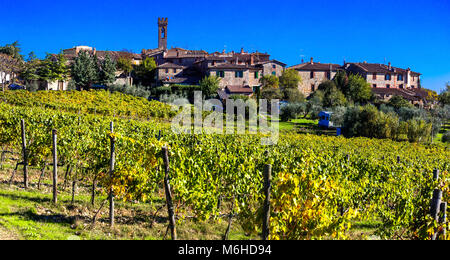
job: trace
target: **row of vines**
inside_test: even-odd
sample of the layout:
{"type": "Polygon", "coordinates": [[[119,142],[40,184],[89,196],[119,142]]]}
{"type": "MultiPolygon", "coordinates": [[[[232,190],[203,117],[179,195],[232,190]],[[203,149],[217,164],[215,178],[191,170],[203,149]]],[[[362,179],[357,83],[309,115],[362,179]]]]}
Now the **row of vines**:
{"type": "Polygon", "coordinates": [[[58,131],[58,149],[59,165],[74,169],[71,178],[87,185],[93,185],[96,192],[106,194],[112,188],[117,200],[149,202],[164,199],[164,164],[161,154],[161,148],[166,145],[169,149],[170,165],[170,182],[172,187],[177,218],[179,222],[189,215],[200,221],[211,220],[230,215],[249,233],[257,233],[261,231],[264,195],[263,190],[263,172],[265,164],[271,164],[273,168],[273,180],[271,206],[270,239],[345,239],[354,221],[373,220],[381,222],[376,232],[381,238],[398,239],[427,239],[437,225],[429,215],[429,205],[433,190],[439,187],[443,192],[443,201],[450,201],[450,147],[442,145],[424,145],[363,138],[350,139],[292,134],[282,134],[277,145],[261,146],[261,135],[179,135],[171,133],[168,128],[150,121],[126,120],[112,117],[72,112],[60,112],[50,109],[0,104],[0,145],[5,150],[21,152],[21,135],[20,120],[25,119],[28,160],[30,166],[41,167],[52,162],[52,128],[58,131]],[[113,135],[116,141],[116,164],[113,176],[109,177],[110,139],[113,135]],[[441,171],[441,181],[433,181],[432,173],[435,168],[441,171]],[[114,133],[109,132],[110,121],[114,121],[114,133]]]}

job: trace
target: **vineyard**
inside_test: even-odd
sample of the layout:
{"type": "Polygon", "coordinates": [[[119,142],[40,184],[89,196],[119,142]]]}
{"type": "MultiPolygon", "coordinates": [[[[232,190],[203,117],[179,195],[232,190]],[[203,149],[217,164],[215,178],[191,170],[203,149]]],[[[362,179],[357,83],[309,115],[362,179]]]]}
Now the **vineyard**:
{"type": "MultiPolygon", "coordinates": [[[[159,205],[167,199],[166,181],[170,183],[176,225],[192,219],[199,223],[226,222],[225,239],[231,226],[239,226],[249,239],[258,238],[262,231],[264,210],[264,172],[267,164],[272,167],[269,238],[274,240],[321,239],[347,239],[354,223],[365,221],[377,222],[375,235],[382,239],[429,239],[437,230],[441,239],[445,238],[444,232],[448,227],[435,221],[430,215],[430,201],[435,189],[442,190],[442,201],[450,201],[450,146],[441,144],[424,145],[363,138],[350,139],[290,133],[281,133],[279,143],[273,146],[261,146],[261,135],[174,135],[167,124],[159,123],[151,119],[173,117],[170,107],[157,102],[149,102],[119,94],[80,92],[31,94],[26,92],[5,92],[0,95],[4,102],[0,104],[0,145],[2,149],[1,168],[8,163],[13,171],[5,180],[6,184],[23,186],[38,192],[51,178],[49,169],[53,169],[52,130],[56,130],[59,177],[56,190],[72,189],[72,204],[76,196],[87,196],[92,203],[100,207],[92,222],[109,219],[104,206],[111,191],[119,205],[129,203],[159,205]],[[31,181],[26,179],[27,167],[36,169],[43,174],[31,181]],[[111,173],[112,140],[114,140],[114,167],[111,173]],[[168,160],[164,160],[162,148],[168,147],[168,160]],[[434,170],[439,170],[439,180],[432,179],[434,170]],[[26,147],[26,164],[23,159],[23,139],[26,147]],[[24,123],[24,139],[22,135],[22,119],[24,123]],[[76,188],[86,190],[83,195],[76,188]]],[[[168,228],[170,219],[166,212],[163,223],[168,228]]],[[[69,203],[69,198],[58,203],[69,203]]]]}
{"type": "Polygon", "coordinates": [[[101,90],[99,91],[85,91],[45,92],[13,91],[0,92],[0,100],[6,103],[23,107],[38,107],[60,111],[85,114],[88,113],[96,115],[109,116],[124,117],[138,120],[142,119],[147,120],[150,118],[170,118],[174,115],[169,106],[159,102],[153,101],[149,102],[146,99],[123,94],[118,92],[112,93],[101,90]]]}

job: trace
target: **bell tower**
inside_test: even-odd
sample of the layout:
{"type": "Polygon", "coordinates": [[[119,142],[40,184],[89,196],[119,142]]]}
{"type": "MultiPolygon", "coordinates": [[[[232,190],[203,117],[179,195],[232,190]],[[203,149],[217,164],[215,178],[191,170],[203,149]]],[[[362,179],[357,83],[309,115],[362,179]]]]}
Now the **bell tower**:
{"type": "Polygon", "coordinates": [[[167,50],[167,32],[168,22],[168,18],[158,18],[158,48],[160,49],[167,50]]]}

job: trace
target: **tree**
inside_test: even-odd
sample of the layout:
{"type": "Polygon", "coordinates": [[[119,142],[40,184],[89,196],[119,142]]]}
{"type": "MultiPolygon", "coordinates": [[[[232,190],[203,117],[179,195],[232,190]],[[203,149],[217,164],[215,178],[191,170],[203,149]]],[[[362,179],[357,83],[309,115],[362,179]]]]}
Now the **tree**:
{"type": "Polygon", "coordinates": [[[336,87],[342,92],[344,93],[344,95],[348,93],[350,91],[347,89],[349,80],[346,72],[342,70],[339,70],[336,74],[333,80],[333,83],[334,81],[336,87]]]}
{"type": "Polygon", "coordinates": [[[397,110],[398,110],[401,108],[408,108],[413,107],[413,105],[407,101],[407,100],[400,96],[396,95],[389,100],[388,105],[392,107],[397,110]]]}
{"type": "Polygon", "coordinates": [[[78,89],[89,89],[93,83],[98,82],[99,77],[99,73],[97,65],[97,59],[89,53],[85,51],[81,51],[75,59],[72,65],[72,77],[78,89]]]}
{"type": "Polygon", "coordinates": [[[279,79],[277,76],[273,75],[264,75],[260,80],[261,85],[263,90],[266,89],[278,89],[279,87],[279,79]]]}
{"type": "Polygon", "coordinates": [[[0,81],[2,84],[2,90],[5,91],[8,75],[10,78],[10,80],[14,80],[14,75],[18,73],[20,71],[21,63],[20,61],[8,55],[0,53],[0,81]]]}
{"type": "Polygon", "coordinates": [[[35,56],[34,52],[30,52],[26,61],[23,66],[22,70],[20,74],[22,79],[26,81],[27,82],[38,80],[40,79],[39,70],[39,69],[41,65],[41,61],[35,56]]]}
{"type": "Polygon", "coordinates": [[[348,93],[344,92],[344,95],[348,98],[357,103],[359,103],[364,104],[373,100],[374,96],[371,87],[369,83],[367,83],[365,79],[359,75],[357,75],[351,74],[348,78],[348,86],[344,88],[347,92],[348,93]]]}
{"type": "Polygon", "coordinates": [[[318,118],[319,113],[323,110],[323,105],[324,95],[323,91],[319,90],[315,92],[312,97],[308,100],[307,105],[305,116],[309,115],[313,118],[318,118]]]}
{"type": "Polygon", "coordinates": [[[107,54],[101,64],[99,72],[99,83],[103,85],[109,85],[114,83],[116,78],[115,74],[116,70],[116,64],[109,54],[107,54]]]}
{"type": "Polygon", "coordinates": [[[23,60],[23,56],[20,54],[21,50],[20,45],[18,41],[13,42],[15,43],[9,44],[4,45],[6,46],[0,47],[0,53],[1,53],[5,54],[17,60],[21,61],[23,60]]]}
{"type": "Polygon", "coordinates": [[[127,75],[127,78],[130,83],[130,85],[132,85],[131,78],[131,73],[133,70],[132,58],[129,56],[123,56],[125,57],[120,57],[117,61],[117,68],[122,71],[127,75]]]}
{"type": "Polygon", "coordinates": [[[221,79],[219,77],[211,75],[202,79],[200,82],[201,89],[203,93],[203,96],[208,98],[217,95],[217,93],[221,79]]]}
{"type": "Polygon", "coordinates": [[[283,99],[284,95],[283,94],[279,88],[264,88],[261,92],[261,98],[268,100],[279,99],[283,99]]]}
{"type": "Polygon", "coordinates": [[[305,100],[305,96],[300,92],[298,88],[287,88],[289,89],[284,89],[284,99],[291,103],[304,102],[305,100]]]}
{"type": "Polygon", "coordinates": [[[136,74],[139,80],[142,85],[149,86],[154,82],[155,74],[155,73],[157,66],[155,61],[154,58],[148,57],[136,68],[136,74]]]}
{"type": "Polygon", "coordinates": [[[345,106],[347,102],[347,101],[344,94],[339,90],[335,84],[335,82],[329,80],[324,82],[319,85],[318,90],[323,92],[322,106],[325,107],[332,108],[340,106],[345,106]]]}
{"type": "Polygon", "coordinates": [[[446,88],[439,96],[439,102],[440,102],[442,106],[449,105],[450,105],[450,82],[446,84],[446,88]]]}
{"type": "Polygon", "coordinates": [[[288,69],[286,70],[285,70],[279,80],[282,87],[286,89],[291,88],[298,88],[298,85],[302,82],[302,78],[301,77],[297,71],[293,69],[288,69]]]}

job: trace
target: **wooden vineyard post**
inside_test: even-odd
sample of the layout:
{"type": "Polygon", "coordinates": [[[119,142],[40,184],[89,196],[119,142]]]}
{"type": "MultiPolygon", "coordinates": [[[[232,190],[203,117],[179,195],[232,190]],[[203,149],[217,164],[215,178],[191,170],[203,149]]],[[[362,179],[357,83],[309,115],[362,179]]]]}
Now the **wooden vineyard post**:
{"type": "Polygon", "coordinates": [[[25,122],[23,118],[21,121],[21,125],[22,143],[23,161],[23,166],[24,182],[24,186],[26,190],[28,187],[28,157],[26,143],[25,126],[25,122]]]}
{"type": "Polygon", "coordinates": [[[171,190],[169,180],[169,169],[170,171],[169,165],[168,148],[163,146],[162,151],[163,158],[165,169],[165,174],[164,181],[165,187],[166,201],[168,210],[169,220],[169,226],[171,230],[171,234],[172,240],[177,240],[176,226],[175,221],[174,209],[173,204],[171,190]]]}
{"type": "MultiPolygon", "coordinates": [[[[433,193],[433,196],[431,204],[431,208],[430,213],[433,219],[438,222],[439,220],[440,207],[441,203],[442,195],[442,191],[438,189],[435,189],[433,193]]],[[[434,233],[432,236],[432,240],[436,240],[438,234],[439,233],[435,232],[434,233]]]]}
{"type": "Polygon", "coordinates": [[[57,132],[56,130],[52,130],[53,149],[53,203],[57,203],[57,185],[58,181],[57,168],[58,164],[57,155],[57,132]]]}
{"type": "Polygon", "coordinates": [[[433,171],[433,180],[437,181],[439,178],[439,171],[440,170],[436,169],[433,171]]]}
{"type": "MultiPolygon", "coordinates": [[[[113,176],[115,164],[115,139],[112,135],[110,138],[111,142],[111,149],[110,168],[110,174],[111,186],[109,192],[109,208],[110,212],[109,213],[110,223],[110,227],[114,227],[114,197],[112,185],[113,176]]],[[[110,128],[111,136],[114,132],[114,124],[112,121],[110,124],[110,128]]]]}
{"type": "MultiPolygon", "coordinates": [[[[440,204],[440,208],[441,216],[439,218],[439,223],[444,224],[446,223],[447,215],[447,202],[443,202],[440,204]]],[[[444,239],[446,236],[446,231],[447,227],[445,227],[439,232],[438,236],[439,238],[439,235],[443,235],[444,239]]]]}
{"type": "MultiPolygon", "coordinates": [[[[439,216],[441,204],[442,196],[442,191],[438,189],[433,190],[433,194],[430,207],[430,214],[433,219],[437,222],[439,222],[439,216]]],[[[435,169],[433,172],[433,179],[435,182],[439,180],[439,170],[435,169]]],[[[432,236],[431,239],[435,241],[438,235],[438,232],[435,231],[432,236]]]]}
{"type": "Polygon", "coordinates": [[[264,191],[265,195],[264,208],[263,222],[262,233],[262,240],[268,240],[270,233],[269,228],[270,230],[270,196],[271,192],[272,170],[272,165],[265,165],[264,172],[264,191]]]}

